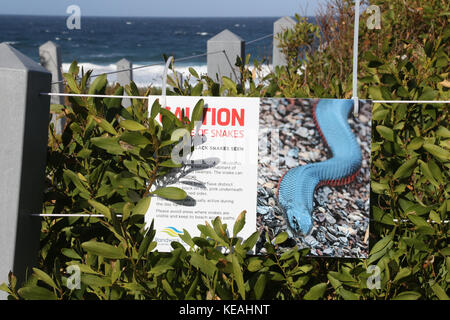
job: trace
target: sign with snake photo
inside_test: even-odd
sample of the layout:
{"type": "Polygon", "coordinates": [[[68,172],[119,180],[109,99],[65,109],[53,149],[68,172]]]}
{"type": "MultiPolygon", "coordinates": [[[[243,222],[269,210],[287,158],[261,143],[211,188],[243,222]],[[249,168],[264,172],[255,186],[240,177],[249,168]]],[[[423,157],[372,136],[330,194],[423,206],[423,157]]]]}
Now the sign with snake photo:
{"type": "Polygon", "coordinates": [[[239,236],[246,238],[256,230],[260,231],[260,239],[254,249],[255,254],[264,252],[263,241],[267,236],[271,239],[283,232],[288,233],[288,240],[277,246],[281,253],[296,246],[300,249],[309,248],[311,256],[330,257],[367,258],[368,252],[370,181],[371,103],[361,100],[358,117],[353,116],[353,100],[321,99],[190,97],[167,97],[167,108],[177,116],[190,116],[199,100],[203,99],[205,103],[202,120],[188,136],[190,142],[179,143],[180,147],[174,149],[180,152],[186,145],[194,146],[193,151],[185,150],[189,155],[181,159],[183,166],[163,181],[158,182],[159,186],[176,186],[186,191],[188,196],[184,201],[171,201],[161,198],[153,198],[146,217],[149,223],[154,220],[159,251],[171,250],[170,242],[179,240],[179,235],[186,230],[192,237],[199,234],[198,225],[219,217],[224,222],[231,226],[242,211],[246,211],[246,225],[239,236]]]}

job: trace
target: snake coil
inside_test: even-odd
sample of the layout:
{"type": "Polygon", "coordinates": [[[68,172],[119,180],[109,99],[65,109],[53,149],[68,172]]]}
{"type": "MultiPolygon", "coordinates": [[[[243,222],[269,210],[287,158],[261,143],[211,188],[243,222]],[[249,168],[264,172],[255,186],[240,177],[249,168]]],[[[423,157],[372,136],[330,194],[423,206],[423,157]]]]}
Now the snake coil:
{"type": "Polygon", "coordinates": [[[361,169],[362,155],[361,149],[348,123],[348,116],[353,107],[353,100],[322,99],[314,106],[313,116],[316,127],[322,139],[332,152],[332,158],[322,162],[309,164],[292,168],[283,175],[279,181],[277,191],[279,203],[285,210],[290,226],[296,233],[309,234],[313,226],[312,215],[314,200],[314,193],[317,188],[324,185],[337,186],[348,184],[355,179],[361,169]]]}

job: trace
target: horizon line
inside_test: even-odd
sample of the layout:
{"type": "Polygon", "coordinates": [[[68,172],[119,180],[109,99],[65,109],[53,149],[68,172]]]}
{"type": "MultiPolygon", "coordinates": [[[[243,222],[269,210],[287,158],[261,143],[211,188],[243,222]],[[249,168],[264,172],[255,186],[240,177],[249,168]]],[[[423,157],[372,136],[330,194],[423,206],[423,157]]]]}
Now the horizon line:
{"type": "MultiPolygon", "coordinates": [[[[83,17],[98,18],[167,18],[207,18],[280,18],[285,16],[129,16],[111,15],[107,16],[97,15],[83,15],[83,17]]],[[[69,15],[42,14],[26,14],[4,13],[0,13],[0,16],[21,16],[44,17],[68,17],[69,15]]],[[[305,17],[315,17],[315,15],[310,16],[305,17]]],[[[290,16],[291,17],[295,17],[295,14],[290,16]]]]}

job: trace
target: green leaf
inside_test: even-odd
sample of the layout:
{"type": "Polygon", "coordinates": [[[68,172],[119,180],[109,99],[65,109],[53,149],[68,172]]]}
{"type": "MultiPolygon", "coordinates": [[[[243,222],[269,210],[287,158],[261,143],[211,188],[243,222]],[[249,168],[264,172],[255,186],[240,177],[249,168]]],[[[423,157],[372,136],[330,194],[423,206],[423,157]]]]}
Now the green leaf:
{"type": "Polygon", "coordinates": [[[19,295],[26,300],[56,300],[57,298],[53,292],[45,288],[36,286],[27,286],[18,290],[19,295]]]}
{"type": "Polygon", "coordinates": [[[435,99],[437,96],[437,92],[433,90],[433,89],[429,87],[425,87],[423,91],[421,96],[420,96],[418,100],[435,100],[435,99]]]}
{"type": "Polygon", "coordinates": [[[149,144],[151,143],[150,140],[138,132],[125,132],[120,136],[120,140],[134,146],[140,146],[144,147],[149,144]]]}
{"type": "Polygon", "coordinates": [[[381,223],[389,225],[395,225],[392,215],[390,213],[384,212],[384,211],[377,207],[373,206],[372,208],[373,214],[373,219],[378,222],[381,223]]]}
{"type": "Polygon", "coordinates": [[[174,163],[172,159],[170,159],[160,163],[159,166],[164,167],[174,168],[178,168],[182,166],[181,162],[180,164],[174,163]]]}
{"type": "Polygon", "coordinates": [[[424,176],[428,178],[431,183],[438,188],[439,188],[439,184],[436,180],[427,163],[421,160],[419,160],[420,167],[421,171],[424,175],[424,176]]]}
{"type": "Polygon", "coordinates": [[[387,247],[390,242],[392,241],[394,233],[394,229],[390,234],[384,237],[375,244],[370,252],[370,255],[372,255],[382,250],[387,247]]]}
{"type": "Polygon", "coordinates": [[[126,258],[126,257],[122,249],[105,243],[94,241],[90,241],[82,243],[82,248],[86,251],[92,254],[106,258],[113,259],[121,259],[126,258]]]}
{"type": "Polygon", "coordinates": [[[81,274],[81,282],[88,286],[92,287],[93,288],[102,288],[111,286],[111,283],[105,279],[99,276],[90,274],[81,274]]]}
{"type": "Polygon", "coordinates": [[[68,169],[65,169],[64,171],[64,175],[66,175],[73,183],[76,187],[78,189],[82,192],[87,194],[91,194],[90,193],[86,188],[80,179],[80,177],[72,171],[68,169]]]}
{"type": "Polygon", "coordinates": [[[321,283],[314,286],[305,294],[304,299],[307,300],[317,300],[322,298],[327,288],[327,284],[325,283],[321,283]]]}
{"type": "Polygon", "coordinates": [[[69,248],[63,248],[62,250],[61,248],[61,253],[65,256],[72,259],[80,260],[82,259],[80,255],[74,250],[69,248]]]}
{"type": "Polygon", "coordinates": [[[395,283],[402,279],[407,277],[411,275],[411,269],[409,268],[401,268],[397,274],[396,275],[393,281],[395,283]]]}
{"type": "Polygon", "coordinates": [[[195,122],[199,122],[202,121],[203,117],[204,107],[204,100],[202,99],[200,99],[195,106],[191,117],[191,123],[194,124],[195,122]]]}
{"type": "Polygon", "coordinates": [[[411,151],[417,150],[423,146],[424,140],[422,137],[415,137],[415,138],[411,140],[407,147],[408,150],[411,151]]]}
{"type": "Polygon", "coordinates": [[[263,261],[257,258],[255,259],[253,259],[249,262],[247,267],[248,271],[253,272],[255,272],[263,268],[262,262],[263,261]]]}
{"type": "Polygon", "coordinates": [[[170,285],[166,279],[163,279],[161,282],[164,289],[169,295],[170,296],[174,298],[178,298],[177,297],[175,293],[170,285]]]}
{"type": "Polygon", "coordinates": [[[151,268],[148,274],[153,275],[159,276],[167,272],[167,271],[175,269],[171,266],[167,265],[158,265],[156,266],[151,268]]]}
{"type": "Polygon", "coordinates": [[[191,92],[191,96],[201,96],[203,91],[203,84],[204,83],[200,82],[193,88],[192,88],[191,92]]]}
{"type": "Polygon", "coordinates": [[[76,77],[79,73],[79,69],[78,64],[76,60],[74,60],[71,64],[68,71],[69,73],[75,75],[76,77]]]}
{"type": "Polygon", "coordinates": [[[388,184],[386,183],[379,183],[375,181],[371,181],[371,187],[372,191],[378,194],[384,194],[389,188],[388,184]]]}
{"type": "Polygon", "coordinates": [[[133,215],[145,215],[147,212],[150,205],[151,199],[151,197],[145,197],[138,201],[133,210],[133,215]]]}
{"type": "MultiPolygon", "coordinates": [[[[117,109],[121,107],[122,99],[123,98],[105,98],[104,101],[108,109],[117,109]]],[[[116,89],[113,95],[116,96],[123,96],[124,92],[124,88],[122,87],[120,87],[116,89]]]]}
{"type": "Polygon", "coordinates": [[[49,275],[43,271],[37,268],[32,268],[32,271],[33,269],[35,275],[37,278],[45,283],[55,289],[58,289],[57,285],[49,275]]]}
{"type": "MultiPolygon", "coordinates": [[[[106,87],[107,83],[107,78],[106,74],[102,74],[95,79],[90,86],[89,92],[87,93],[92,94],[96,94],[100,92],[106,87]]],[[[93,98],[88,98],[91,99],[93,102],[93,98]]]]}
{"type": "Polygon", "coordinates": [[[412,172],[415,167],[417,161],[417,157],[415,157],[405,162],[398,168],[393,177],[395,179],[410,177],[412,172]]]}
{"type": "Polygon", "coordinates": [[[444,138],[450,138],[450,130],[442,126],[441,125],[437,131],[436,130],[436,135],[444,138]]]}
{"type": "Polygon", "coordinates": [[[91,142],[96,146],[107,151],[108,153],[116,155],[122,155],[124,151],[124,149],[120,146],[118,142],[120,140],[117,138],[103,137],[93,137],[95,138],[91,138],[91,142]]]}
{"type": "Polygon", "coordinates": [[[116,135],[117,133],[117,132],[111,124],[106,120],[105,119],[94,116],[90,116],[87,118],[92,117],[93,119],[97,124],[100,127],[107,132],[113,135],[116,135]]]}
{"type": "Polygon", "coordinates": [[[435,222],[439,224],[443,223],[442,222],[441,218],[438,213],[433,210],[431,210],[429,216],[430,220],[435,222]]]}
{"type": "Polygon", "coordinates": [[[1,283],[0,286],[0,291],[3,291],[9,294],[12,294],[12,292],[6,283],[1,283]]]}
{"type": "Polygon", "coordinates": [[[134,205],[130,202],[125,202],[127,203],[123,206],[122,213],[122,221],[123,221],[127,220],[130,216],[133,209],[134,209],[134,205]]]}
{"type": "Polygon", "coordinates": [[[122,120],[119,124],[121,127],[131,131],[135,131],[146,130],[146,127],[139,123],[135,121],[131,120],[122,120]]]}
{"type": "Polygon", "coordinates": [[[383,100],[383,97],[381,92],[380,87],[374,86],[370,86],[369,89],[369,97],[373,100],[383,100]]]}
{"type": "Polygon", "coordinates": [[[438,283],[431,279],[429,283],[431,288],[437,297],[441,300],[446,300],[446,301],[450,300],[449,296],[447,295],[445,291],[438,283]]]}
{"type": "Polygon", "coordinates": [[[156,190],[151,193],[163,198],[171,200],[184,200],[187,196],[186,192],[183,190],[179,188],[175,187],[164,187],[156,190]]]}
{"type": "Polygon", "coordinates": [[[263,296],[264,292],[267,282],[267,278],[265,274],[263,273],[261,273],[258,277],[258,278],[253,288],[253,291],[257,300],[260,300],[263,296]]]}
{"type": "Polygon", "coordinates": [[[190,263],[195,267],[197,268],[207,275],[211,277],[213,277],[215,272],[217,271],[216,265],[209,261],[206,257],[192,251],[191,256],[190,263]]]}
{"type": "Polygon", "coordinates": [[[245,210],[240,213],[235,222],[233,228],[233,237],[236,237],[238,233],[242,230],[245,224],[246,211],[245,210]]]}
{"type": "Polygon", "coordinates": [[[450,161],[450,152],[440,147],[433,144],[429,144],[427,143],[423,145],[423,146],[426,151],[430,153],[439,160],[444,161],[450,161]]]}
{"type": "Polygon", "coordinates": [[[225,76],[223,76],[222,79],[223,84],[225,88],[232,91],[232,92],[236,92],[237,90],[236,85],[233,80],[225,76]]]}
{"type": "Polygon", "coordinates": [[[232,257],[232,261],[234,280],[235,280],[238,287],[238,291],[242,298],[243,299],[245,299],[245,293],[246,295],[244,281],[242,270],[237,256],[233,252],[232,257]]]}
{"type": "Polygon", "coordinates": [[[104,215],[106,218],[111,219],[111,212],[109,208],[102,204],[96,201],[91,199],[92,200],[88,200],[88,202],[91,206],[95,208],[98,213],[104,215]]]}
{"type": "Polygon", "coordinates": [[[138,258],[140,258],[149,252],[149,248],[152,241],[156,233],[153,227],[154,226],[154,222],[153,219],[150,227],[147,231],[141,244],[139,248],[138,254],[138,258]]]}
{"type": "Polygon", "coordinates": [[[275,244],[277,244],[277,245],[282,243],[286,241],[289,237],[288,233],[287,232],[283,232],[279,234],[278,234],[275,239],[275,244]]]}
{"type": "Polygon", "coordinates": [[[81,93],[80,89],[78,87],[77,82],[76,82],[74,77],[73,74],[68,73],[64,73],[63,75],[66,81],[68,86],[70,89],[72,93],[79,94],[81,93]]]}
{"type": "Polygon", "coordinates": [[[159,113],[161,108],[161,104],[159,103],[159,99],[156,99],[153,104],[151,108],[150,118],[153,119],[157,118],[156,117],[159,113]]]}
{"type": "Polygon", "coordinates": [[[413,291],[405,291],[398,294],[398,295],[392,298],[392,300],[416,300],[420,298],[421,296],[421,294],[413,291]]]}
{"type": "Polygon", "coordinates": [[[193,67],[188,67],[190,68],[188,69],[191,75],[193,75],[195,78],[200,79],[199,75],[198,74],[195,69],[191,68],[193,67]]]}
{"type": "Polygon", "coordinates": [[[394,133],[392,129],[385,126],[379,125],[376,127],[377,132],[384,138],[389,141],[394,142],[394,133]]]}

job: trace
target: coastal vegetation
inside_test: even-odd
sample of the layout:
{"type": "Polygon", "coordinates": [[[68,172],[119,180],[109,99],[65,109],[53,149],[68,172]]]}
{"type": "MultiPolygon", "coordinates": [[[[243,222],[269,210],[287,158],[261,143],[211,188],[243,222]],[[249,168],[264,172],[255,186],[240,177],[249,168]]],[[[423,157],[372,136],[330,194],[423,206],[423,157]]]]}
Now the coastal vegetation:
{"type": "MultiPolygon", "coordinates": [[[[261,236],[256,232],[247,239],[238,238],[245,223],[246,212],[242,212],[231,227],[217,219],[198,227],[201,237],[191,237],[186,231],[180,238],[189,246],[189,250],[177,242],[172,242],[173,252],[167,253],[157,252],[154,228],[144,229],[144,216],[153,195],[175,200],[186,198],[184,190],[174,188],[152,189],[155,181],[179,166],[170,160],[170,153],[176,141],[171,140],[171,133],[178,128],[193,129],[193,123],[201,118],[203,106],[201,99],[190,118],[182,115],[181,120],[158,104],[147,106],[144,100],[132,99],[131,107],[123,108],[120,99],[84,98],[70,97],[66,105],[52,105],[52,112],[69,119],[62,135],[56,135],[51,125],[49,131],[47,185],[43,209],[45,213],[97,213],[105,215],[106,219],[79,217],[43,219],[39,263],[30,273],[26,283],[18,283],[12,273],[8,283],[0,286],[13,299],[290,299],[437,299],[448,300],[450,258],[448,214],[449,210],[450,135],[447,104],[413,104],[377,103],[373,106],[371,170],[371,197],[370,254],[367,260],[314,258],[307,256],[309,250],[293,248],[278,256],[276,249],[288,239],[285,232],[265,239],[266,255],[247,255],[261,236]],[[71,276],[67,271],[69,266],[77,266],[81,272],[80,289],[68,289],[71,276]],[[161,125],[154,120],[161,115],[161,125]],[[377,276],[380,282],[372,287],[377,276]]],[[[369,30],[366,25],[367,14],[363,14],[360,22],[358,92],[361,99],[386,100],[449,100],[449,3],[444,0],[373,0],[369,3],[380,7],[382,28],[369,30]]],[[[200,96],[291,97],[351,98],[352,90],[353,0],[333,0],[319,13],[317,24],[312,24],[298,16],[295,29],[279,35],[282,48],[288,57],[288,65],[262,76],[262,62],[247,57],[236,61],[242,81],[238,83],[224,77],[220,83],[189,69],[196,83],[169,78],[170,94],[200,96]]],[[[111,89],[115,95],[148,95],[152,88],[143,93],[132,83],[128,86],[108,88],[105,75],[90,80],[90,70],[79,79],[76,61],[64,76],[69,93],[103,93],[111,89]]]]}

